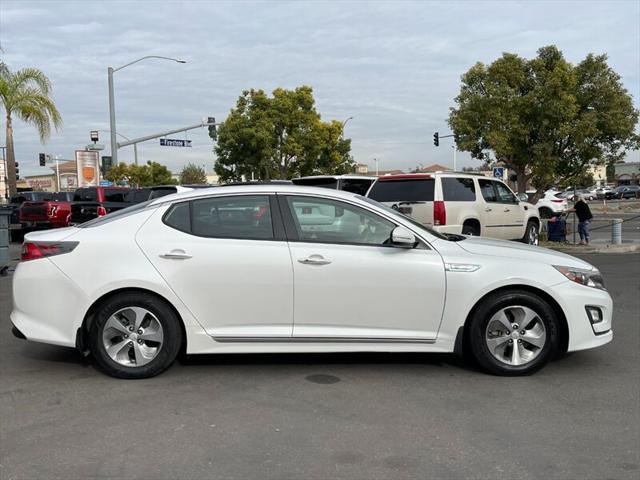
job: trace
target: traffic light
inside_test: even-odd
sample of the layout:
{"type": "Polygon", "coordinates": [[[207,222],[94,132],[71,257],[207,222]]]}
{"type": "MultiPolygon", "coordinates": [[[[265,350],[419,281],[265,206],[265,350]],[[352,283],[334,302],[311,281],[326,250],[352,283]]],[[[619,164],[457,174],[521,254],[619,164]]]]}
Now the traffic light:
{"type": "Polygon", "coordinates": [[[15,169],[16,177],[19,178],[18,176],[19,172],[19,163],[17,162],[15,162],[15,169]]]}
{"type": "Polygon", "coordinates": [[[212,140],[216,141],[217,139],[217,131],[215,123],[215,118],[213,117],[208,117],[207,122],[209,125],[208,129],[209,135],[212,139],[212,140]]]}
{"type": "Polygon", "coordinates": [[[439,145],[439,134],[440,133],[436,132],[433,135],[433,142],[436,147],[440,146],[439,145]]]}
{"type": "Polygon", "coordinates": [[[46,157],[44,153],[40,153],[39,156],[39,163],[41,167],[45,166],[46,164],[46,157]]]}
{"type": "Polygon", "coordinates": [[[107,173],[111,170],[112,166],[112,157],[110,156],[102,156],[102,166],[101,168],[103,177],[107,175],[107,173]]]}

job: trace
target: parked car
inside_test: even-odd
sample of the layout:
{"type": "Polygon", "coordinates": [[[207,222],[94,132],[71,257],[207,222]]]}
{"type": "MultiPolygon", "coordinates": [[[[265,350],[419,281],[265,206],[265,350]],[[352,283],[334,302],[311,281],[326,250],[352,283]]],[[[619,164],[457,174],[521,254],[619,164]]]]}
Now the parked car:
{"type": "Polygon", "coordinates": [[[71,210],[70,208],[74,193],[72,192],[54,192],[42,196],[43,200],[33,201],[24,201],[18,209],[19,220],[23,231],[35,230],[66,227],[69,223],[71,210]]]}
{"type": "Polygon", "coordinates": [[[562,192],[555,190],[547,190],[542,198],[540,198],[536,204],[540,213],[540,218],[546,219],[567,213],[568,207],[568,199],[562,197],[562,192]]]}
{"type": "Polygon", "coordinates": [[[336,190],[277,185],[214,188],[172,195],[137,205],[75,227],[27,234],[13,280],[13,309],[11,317],[16,337],[75,348],[92,355],[97,366],[108,374],[123,378],[152,377],[170,366],[181,349],[190,354],[239,353],[380,351],[389,352],[466,352],[486,370],[498,375],[522,375],[534,372],[560,353],[596,347],[611,342],[612,302],[599,271],[585,261],[551,250],[499,240],[443,234],[370,199],[336,190]]]}
{"type": "Polygon", "coordinates": [[[19,215],[19,207],[26,201],[42,201],[51,198],[51,192],[35,191],[21,191],[10,197],[7,207],[11,212],[10,220],[11,240],[14,241],[21,240],[23,233],[22,226],[19,215]]]}
{"type": "Polygon", "coordinates": [[[129,194],[131,189],[123,187],[86,187],[75,190],[71,211],[70,223],[75,224],[80,224],[90,220],[127,207],[131,205],[129,194]]]}
{"type": "Polygon", "coordinates": [[[152,199],[176,193],[180,193],[193,190],[195,187],[190,187],[174,185],[163,185],[159,186],[145,187],[130,190],[127,196],[127,201],[133,204],[143,202],[152,199]]]}
{"type": "Polygon", "coordinates": [[[624,199],[640,198],[640,186],[636,185],[626,185],[617,187],[614,191],[615,198],[624,199]]]}
{"type": "Polygon", "coordinates": [[[378,178],[369,191],[367,196],[417,220],[421,224],[431,227],[440,233],[471,235],[523,241],[532,244],[537,244],[540,225],[540,220],[537,208],[531,204],[519,200],[506,184],[499,180],[477,175],[454,173],[434,173],[432,174],[414,174],[386,175],[378,178]]]}
{"type": "Polygon", "coordinates": [[[293,179],[292,182],[297,185],[310,186],[341,190],[358,194],[364,196],[376,179],[376,177],[370,176],[344,174],[346,175],[323,175],[302,177],[293,179]]]}
{"type": "Polygon", "coordinates": [[[591,201],[596,198],[595,194],[590,193],[589,189],[569,189],[571,190],[566,190],[558,195],[558,198],[564,198],[570,202],[574,202],[578,200],[582,195],[586,200],[591,201]]]}
{"type": "Polygon", "coordinates": [[[603,186],[605,187],[601,187],[596,190],[596,195],[597,199],[605,199],[612,198],[611,195],[614,189],[613,188],[608,186],[603,186]]]}

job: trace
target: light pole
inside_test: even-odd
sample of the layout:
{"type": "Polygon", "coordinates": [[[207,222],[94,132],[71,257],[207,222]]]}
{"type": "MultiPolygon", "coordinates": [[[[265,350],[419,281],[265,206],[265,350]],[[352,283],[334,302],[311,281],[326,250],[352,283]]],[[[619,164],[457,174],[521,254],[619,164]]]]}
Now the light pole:
{"type": "Polygon", "coordinates": [[[112,162],[114,166],[117,165],[117,150],[116,129],[113,82],[113,73],[114,73],[140,61],[152,58],[173,61],[179,63],[187,63],[184,60],[161,56],[149,55],[140,58],[116,68],[108,67],[108,78],[109,100],[110,126],[110,138],[112,162]]]}
{"type": "Polygon", "coordinates": [[[352,116],[350,117],[349,117],[345,120],[342,122],[342,128],[344,134],[344,129],[347,123],[355,117],[352,116]]]}
{"type": "MultiPolygon", "coordinates": [[[[134,161],[135,165],[138,165],[138,159],[137,144],[135,143],[133,144],[134,150],[134,161]]],[[[121,137],[128,141],[130,141],[132,140],[128,137],[118,132],[115,134],[121,137]]],[[[98,131],[104,132],[104,130],[100,130],[98,131]]],[[[111,132],[109,131],[107,130],[107,132],[111,132]]]]}

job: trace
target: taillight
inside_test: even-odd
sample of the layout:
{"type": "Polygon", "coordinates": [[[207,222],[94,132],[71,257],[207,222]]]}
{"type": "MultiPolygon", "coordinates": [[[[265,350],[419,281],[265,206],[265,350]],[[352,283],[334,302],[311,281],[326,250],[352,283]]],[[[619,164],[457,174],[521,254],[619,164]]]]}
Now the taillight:
{"type": "Polygon", "coordinates": [[[78,244],[78,242],[30,242],[28,241],[23,243],[21,255],[21,261],[27,261],[63,254],[71,252],[78,244]]]}
{"type": "Polygon", "coordinates": [[[446,212],[445,205],[444,201],[434,201],[434,225],[446,225],[446,212]]]}
{"type": "Polygon", "coordinates": [[[97,209],[97,216],[99,217],[107,215],[107,211],[106,211],[105,207],[101,206],[98,206],[97,209]]]}
{"type": "Polygon", "coordinates": [[[566,200],[562,200],[558,199],[559,200],[553,199],[552,198],[551,202],[556,203],[561,203],[559,204],[566,202],[566,200]]]}
{"type": "Polygon", "coordinates": [[[52,217],[55,216],[56,212],[57,212],[58,206],[54,205],[53,205],[49,207],[49,209],[48,216],[52,217]]]}

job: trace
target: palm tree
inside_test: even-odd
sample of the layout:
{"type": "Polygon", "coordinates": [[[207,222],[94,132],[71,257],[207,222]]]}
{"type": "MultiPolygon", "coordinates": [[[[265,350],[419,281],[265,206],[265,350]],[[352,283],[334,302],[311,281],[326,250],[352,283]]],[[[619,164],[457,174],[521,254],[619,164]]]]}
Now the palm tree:
{"type": "Polygon", "coordinates": [[[0,61],[0,100],[6,115],[6,152],[9,195],[13,195],[16,191],[15,155],[13,141],[12,115],[35,127],[39,134],[41,142],[44,143],[50,136],[52,123],[57,132],[62,124],[61,116],[50,96],[51,92],[51,82],[43,72],[34,68],[25,68],[12,73],[4,63],[0,61]]]}

